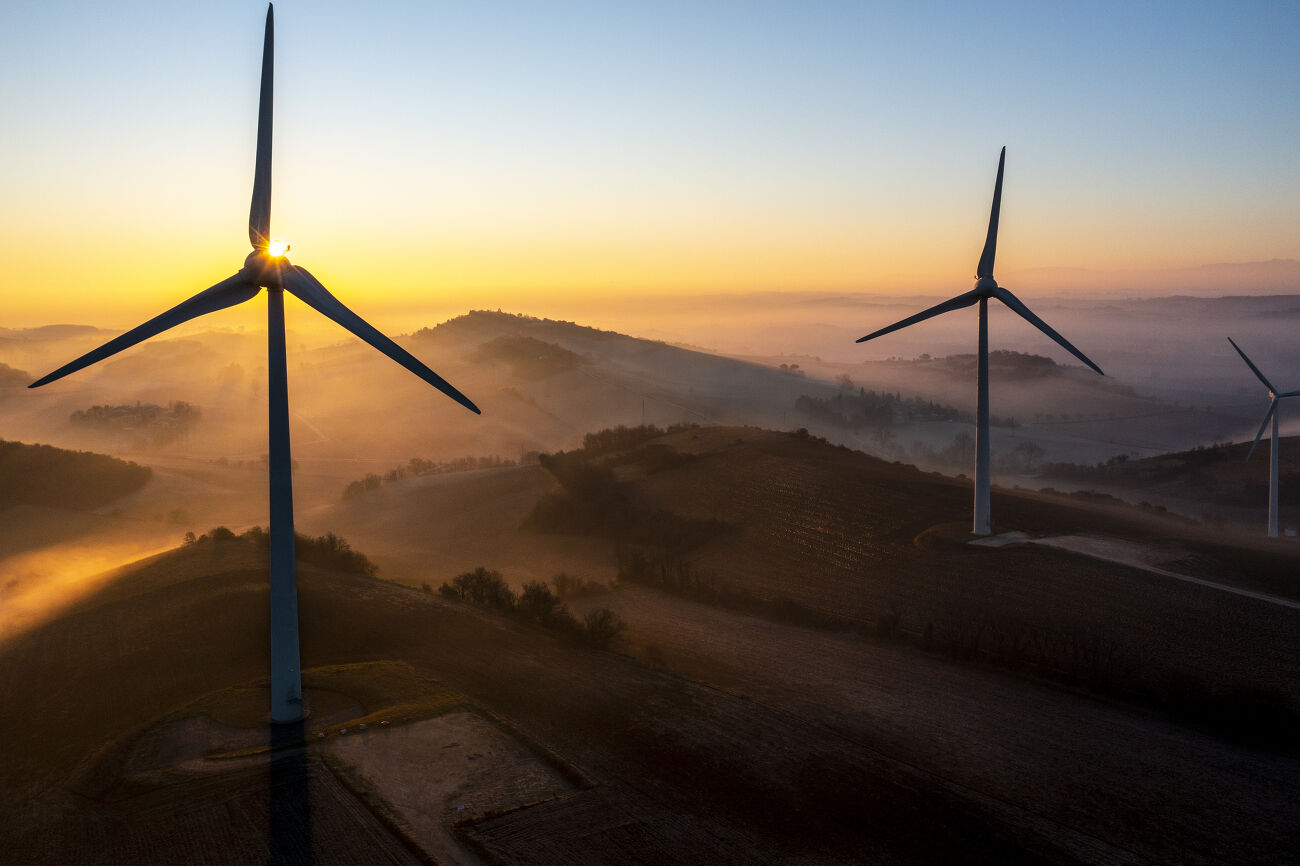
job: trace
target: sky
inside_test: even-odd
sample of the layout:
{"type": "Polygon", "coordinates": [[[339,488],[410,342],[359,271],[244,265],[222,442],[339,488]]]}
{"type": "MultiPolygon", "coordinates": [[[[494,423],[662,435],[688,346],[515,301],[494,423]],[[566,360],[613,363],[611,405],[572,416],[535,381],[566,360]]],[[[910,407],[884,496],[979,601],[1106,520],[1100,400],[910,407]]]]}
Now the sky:
{"type": "MultiPolygon", "coordinates": [[[[661,2],[284,2],[276,6],[276,102],[272,231],[292,244],[291,257],[357,310],[529,308],[562,299],[779,291],[955,294],[968,288],[983,243],[999,148],[1008,152],[996,275],[1017,292],[1237,293],[1288,288],[1300,249],[1300,3],[1105,3],[661,2]],[[1258,265],[1205,271],[1201,266],[1274,261],[1282,282],[1260,286],[1258,265]]],[[[10,2],[0,31],[0,305],[7,327],[65,320],[128,327],[235,272],[246,255],[264,5],[251,2],[10,2]]]]}

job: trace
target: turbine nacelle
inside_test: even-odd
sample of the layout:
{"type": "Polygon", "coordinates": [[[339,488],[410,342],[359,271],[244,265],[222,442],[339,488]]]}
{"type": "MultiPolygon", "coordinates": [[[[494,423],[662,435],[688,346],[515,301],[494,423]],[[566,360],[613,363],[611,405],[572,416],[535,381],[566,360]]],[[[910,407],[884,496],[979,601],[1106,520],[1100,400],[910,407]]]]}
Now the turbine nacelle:
{"type": "Polygon", "coordinates": [[[278,256],[274,255],[268,250],[255,250],[246,257],[240,276],[247,282],[260,288],[282,288],[282,270],[286,267],[292,268],[286,257],[282,254],[278,256]]]}
{"type": "Polygon", "coordinates": [[[974,291],[978,292],[982,297],[993,297],[996,293],[998,285],[995,279],[991,276],[979,276],[974,286],[974,291]]]}

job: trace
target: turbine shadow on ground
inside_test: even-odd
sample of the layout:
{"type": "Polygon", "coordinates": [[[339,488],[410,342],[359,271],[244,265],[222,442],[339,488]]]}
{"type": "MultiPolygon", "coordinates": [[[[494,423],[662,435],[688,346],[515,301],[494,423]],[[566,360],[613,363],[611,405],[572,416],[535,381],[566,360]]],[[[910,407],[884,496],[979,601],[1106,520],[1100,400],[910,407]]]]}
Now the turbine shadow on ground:
{"type": "Polygon", "coordinates": [[[310,794],[310,770],[304,739],[306,731],[304,720],[290,723],[270,725],[270,749],[268,773],[269,798],[268,835],[268,862],[275,865],[302,864],[308,866],[316,862],[314,854],[310,794]]]}

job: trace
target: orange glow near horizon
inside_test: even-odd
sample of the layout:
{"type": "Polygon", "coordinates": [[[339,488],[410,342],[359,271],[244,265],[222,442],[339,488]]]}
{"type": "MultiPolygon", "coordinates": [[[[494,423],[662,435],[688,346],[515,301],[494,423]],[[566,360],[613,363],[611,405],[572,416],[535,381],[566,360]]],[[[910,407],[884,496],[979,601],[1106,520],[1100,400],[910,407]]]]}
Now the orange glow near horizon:
{"type": "MultiPolygon", "coordinates": [[[[768,215],[718,214],[714,225],[699,217],[679,226],[660,220],[639,224],[524,225],[522,218],[494,234],[482,226],[421,225],[417,219],[386,235],[381,256],[346,223],[348,214],[289,214],[300,236],[295,261],[309,268],[330,290],[359,311],[426,304],[438,312],[509,306],[521,313],[553,301],[609,303],[628,296],[681,296],[778,291],[784,292],[947,295],[968,288],[982,241],[982,214],[965,216],[913,206],[889,224],[870,225],[847,214],[784,220],[768,215]]],[[[6,327],[64,322],[128,328],[236,272],[242,263],[241,237],[220,219],[196,209],[172,222],[171,243],[144,258],[138,250],[151,247],[147,221],[97,222],[90,213],[60,212],[61,228],[52,230],[53,213],[13,231],[7,239],[25,254],[9,256],[6,327]]],[[[1250,274],[1194,285],[1173,269],[1205,265],[1185,243],[1164,243],[1148,232],[1140,252],[1132,244],[1102,251],[1105,239],[1082,237],[1072,250],[1052,231],[1050,217],[1027,222],[1021,204],[1004,215],[997,270],[999,280],[1017,291],[1150,293],[1287,291],[1286,283],[1260,283],[1250,274]],[[1095,261],[1091,272],[1070,265],[1095,261]]]]}

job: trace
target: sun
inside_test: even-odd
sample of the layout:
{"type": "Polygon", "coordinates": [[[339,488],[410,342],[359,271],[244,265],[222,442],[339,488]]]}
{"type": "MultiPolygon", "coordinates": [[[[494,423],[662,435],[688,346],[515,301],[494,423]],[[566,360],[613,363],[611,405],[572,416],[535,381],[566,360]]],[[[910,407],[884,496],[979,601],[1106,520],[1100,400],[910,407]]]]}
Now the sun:
{"type": "Polygon", "coordinates": [[[267,252],[271,257],[278,258],[283,256],[288,252],[290,248],[289,244],[282,240],[278,239],[273,239],[268,243],[267,252]]]}

